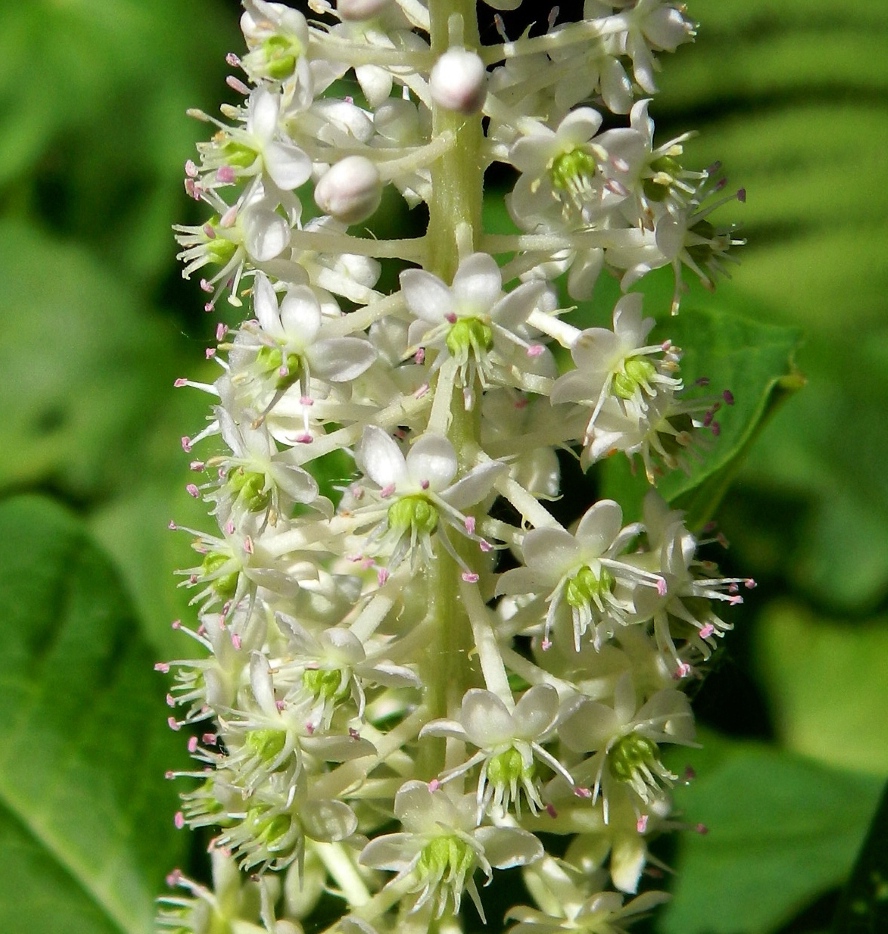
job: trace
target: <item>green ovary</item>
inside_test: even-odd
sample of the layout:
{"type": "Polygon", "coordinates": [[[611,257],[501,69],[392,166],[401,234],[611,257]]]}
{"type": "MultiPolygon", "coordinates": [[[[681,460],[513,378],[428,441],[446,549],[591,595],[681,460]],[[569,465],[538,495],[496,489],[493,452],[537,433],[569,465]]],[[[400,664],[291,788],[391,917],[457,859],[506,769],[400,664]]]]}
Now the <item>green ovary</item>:
{"type": "Polygon", "coordinates": [[[258,512],[267,508],[270,501],[270,491],[265,489],[266,477],[262,472],[248,471],[240,466],[231,470],[227,476],[228,485],[235,494],[239,495],[250,511],[258,512]]]}
{"type": "Polygon", "coordinates": [[[207,256],[211,262],[223,266],[229,262],[234,255],[237,249],[237,244],[226,238],[218,235],[213,238],[207,240],[206,245],[207,256]]]}
{"type": "MultiPolygon", "coordinates": [[[[221,599],[232,599],[236,593],[239,575],[239,571],[233,571],[226,574],[220,574],[210,582],[213,589],[221,599]]],[[[203,576],[208,578],[215,574],[232,560],[229,556],[212,551],[207,553],[201,565],[201,571],[203,576]]]]}
{"type": "Polygon", "coordinates": [[[246,745],[253,753],[267,764],[272,762],[280,755],[286,744],[286,732],[282,730],[272,729],[251,730],[246,736],[246,745]]]}
{"type": "Polygon", "coordinates": [[[511,748],[491,758],[488,766],[487,775],[489,781],[496,786],[510,786],[514,783],[523,780],[532,778],[535,770],[532,760],[529,765],[525,766],[524,759],[517,749],[511,748]]]}
{"type": "Polygon", "coordinates": [[[658,747],[656,743],[649,739],[636,733],[631,733],[618,740],[611,750],[609,756],[609,765],[612,776],[621,781],[630,781],[640,766],[650,766],[659,762],[658,747]]]}
{"type": "Polygon", "coordinates": [[[261,47],[265,62],[265,72],[267,76],[274,80],[282,81],[292,76],[295,70],[297,61],[303,52],[301,44],[292,38],[281,35],[274,35],[265,40],[261,47]]]}
{"type": "Polygon", "coordinates": [[[563,190],[572,191],[579,187],[583,181],[587,180],[593,176],[596,170],[596,161],[593,155],[581,149],[577,148],[560,154],[552,160],[549,166],[549,173],[553,187],[557,190],[563,190]]]}
{"type": "Polygon", "coordinates": [[[477,355],[489,351],[493,345],[493,332],[491,327],[475,316],[457,319],[448,332],[446,338],[446,345],[452,356],[458,357],[473,350],[477,355]]]}
{"type": "Polygon", "coordinates": [[[681,164],[671,156],[661,156],[649,165],[653,173],[669,176],[670,181],[665,183],[655,180],[651,177],[644,178],[643,189],[646,196],[649,200],[656,202],[662,201],[667,195],[671,181],[678,177],[682,169],[681,164]]]}
{"type": "Polygon", "coordinates": [[[265,346],[259,349],[257,356],[257,362],[263,371],[269,373],[277,370],[278,374],[275,384],[276,390],[283,390],[289,388],[298,380],[302,365],[300,356],[295,353],[288,353],[285,357],[281,348],[265,346]],[[287,371],[284,376],[280,372],[284,367],[287,371]]]}
{"type": "Polygon", "coordinates": [[[475,853],[469,845],[457,836],[442,836],[432,839],[422,850],[417,866],[417,871],[421,876],[442,879],[463,877],[468,874],[474,865],[475,853]]]}
{"type": "Polygon", "coordinates": [[[438,513],[436,509],[424,496],[415,495],[413,496],[405,496],[390,506],[388,512],[388,521],[390,528],[402,530],[413,529],[421,533],[431,534],[436,529],[438,522],[438,513]]]}
{"type": "Polygon", "coordinates": [[[222,153],[225,164],[235,168],[248,169],[253,165],[257,157],[256,151],[250,147],[240,142],[233,140],[229,140],[222,147],[222,153]]]}
{"type": "Polygon", "coordinates": [[[655,365],[643,357],[631,357],[625,360],[620,371],[615,374],[612,385],[613,393],[620,398],[627,400],[632,398],[641,386],[648,384],[657,371],[655,365]]]}
{"type": "Polygon", "coordinates": [[[600,598],[613,590],[615,579],[603,566],[597,575],[590,567],[584,567],[568,582],[566,587],[565,598],[570,606],[579,609],[590,605],[594,598],[600,598]]]}
{"type": "Polygon", "coordinates": [[[267,812],[266,808],[252,808],[247,815],[247,821],[253,832],[253,837],[256,842],[261,842],[273,850],[276,842],[280,840],[289,831],[291,822],[287,815],[280,814],[273,817],[266,816],[267,812]]]}
{"type": "Polygon", "coordinates": [[[348,681],[339,669],[308,669],[303,674],[303,682],[308,691],[317,697],[322,697],[326,699],[336,699],[344,696],[347,692],[348,681]]]}

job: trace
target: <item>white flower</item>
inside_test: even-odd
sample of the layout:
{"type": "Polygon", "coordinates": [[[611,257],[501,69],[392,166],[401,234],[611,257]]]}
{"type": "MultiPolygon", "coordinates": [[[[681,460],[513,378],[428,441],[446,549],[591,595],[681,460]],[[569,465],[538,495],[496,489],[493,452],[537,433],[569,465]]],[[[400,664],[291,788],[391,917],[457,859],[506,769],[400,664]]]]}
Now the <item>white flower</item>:
{"type": "Polygon", "coordinates": [[[365,703],[364,683],[394,687],[420,687],[420,682],[416,674],[409,668],[380,659],[368,659],[364,645],[350,630],[340,627],[332,627],[313,634],[291,617],[281,613],[276,616],[280,627],[287,638],[287,652],[291,658],[281,662],[280,671],[285,678],[291,679],[294,673],[298,676],[302,688],[315,699],[315,706],[321,711],[320,722],[327,729],[337,705],[348,697],[352,698],[357,708],[357,716],[363,719],[365,703]]]}
{"type": "Polygon", "coordinates": [[[332,504],[324,497],[320,497],[317,483],[312,476],[295,462],[292,450],[279,451],[264,424],[256,428],[244,424],[238,425],[224,406],[216,406],[214,410],[219,423],[222,437],[232,454],[209,459],[206,466],[219,469],[220,483],[216,491],[207,497],[217,503],[215,511],[221,522],[226,522],[230,514],[263,514],[271,525],[277,524],[279,518],[288,515],[294,503],[310,505],[327,515],[332,514],[332,504]]]}
{"type": "Polygon", "coordinates": [[[262,883],[242,877],[231,855],[212,847],[210,854],[212,865],[212,889],[191,880],[177,870],[167,877],[168,885],[180,887],[189,893],[189,897],[179,895],[159,897],[161,908],[158,918],[158,924],[179,934],[206,934],[221,927],[235,934],[267,934],[266,928],[259,923],[260,894],[262,883]]]}
{"type": "Polygon", "coordinates": [[[354,735],[323,732],[324,725],[315,718],[314,699],[300,694],[293,703],[290,695],[281,699],[276,692],[269,661],[262,653],[253,651],[250,662],[250,694],[241,704],[219,714],[221,732],[227,751],[219,760],[219,765],[237,774],[236,783],[250,793],[272,783],[279,791],[292,788],[301,777],[307,756],[311,762],[346,761],[376,753],[373,743],[354,735]]]}
{"type": "Polygon", "coordinates": [[[456,453],[451,443],[442,435],[427,432],[414,442],[405,456],[395,441],[380,427],[368,426],[355,456],[358,466],[379,488],[374,502],[354,510],[363,525],[376,521],[377,531],[370,541],[386,532],[381,551],[390,551],[389,568],[394,570],[409,552],[415,562],[420,556],[428,564],[434,561],[433,534],[440,532],[439,539],[462,568],[465,579],[477,579],[450,542],[445,528],[450,528],[488,548],[487,544],[474,533],[474,522],[462,511],[478,503],[489,495],[497,479],[509,470],[505,464],[493,461],[479,464],[457,480],[458,464],[456,453]]]}
{"type": "MultiPolygon", "coordinates": [[[[318,299],[311,287],[298,285],[289,289],[278,306],[277,296],[268,278],[263,273],[257,273],[254,280],[253,307],[259,324],[247,322],[241,330],[255,339],[257,352],[254,367],[274,392],[262,415],[267,413],[293,385],[299,385],[301,399],[310,399],[312,395],[311,380],[315,378],[336,383],[344,383],[355,379],[368,369],[376,358],[375,350],[367,340],[355,337],[325,337],[323,331],[323,315],[318,299]]],[[[306,418],[305,431],[309,433],[310,427],[306,418]]]]}
{"type": "Polygon", "coordinates": [[[605,208],[612,199],[606,189],[602,167],[608,158],[607,150],[595,139],[602,122],[602,115],[588,106],[569,112],[554,131],[540,123],[533,133],[519,138],[509,151],[510,160],[521,174],[509,199],[509,207],[514,216],[522,226],[534,218],[545,217],[556,205],[567,217],[576,212],[586,223],[605,208]]]}
{"type": "Polygon", "coordinates": [[[249,76],[257,83],[264,78],[274,81],[284,81],[295,77],[302,84],[310,83],[310,75],[306,60],[306,54],[309,47],[309,31],[307,22],[301,13],[283,4],[266,2],[262,0],[244,0],[245,11],[241,17],[240,26],[250,52],[241,59],[241,65],[249,76]]]}
{"type": "Polygon", "coordinates": [[[471,689],[464,695],[459,716],[456,720],[442,719],[432,721],[424,727],[420,735],[452,737],[479,747],[479,751],[461,765],[442,774],[441,781],[447,781],[463,774],[477,764],[481,765],[476,797],[479,818],[490,809],[508,809],[513,801],[520,815],[520,791],[524,793],[533,814],[542,807],[534,761],[535,757],[570,782],[571,776],[558,761],[541,746],[553,729],[560,708],[556,690],[548,685],[537,685],[526,692],[511,712],[498,696],[487,690],[471,689]]]}
{"type": "Polygon", "coordinates": [[[409,309],[416,319],[411,325],[408,336],[411,346],[435,349],[439,353],[432,367],[436,370],[448,356],[456,362],[460,376],[460,384],[471,390],[477,375],[483,386],[497,377],[509,384],[508,379],[497,367],[510,345],[532,352],[529,344],[518,332],[532,312],[541,305],[547,289],[543,282],[535,281],[524,283],[508,294],[503,294],[501,273],[493,256],[476,252],[462,260],[450,287],[435,275],[423,270],[411,269],[400,274],[401,286],[409,309]]]}
{"type": "Polygon", "coordinates": [[[538,528],[527,533],[522,543],[525,566],[507,571],[499,578],[497,593],[512,595],[533,593],[544,597],[549,605],[546,617],[544,637],[546,641],[558,615],[567,606],[573,619],[574,647],[579,652],[582,636],[593,626],[593,644],[597,647],[613,634],[615,627],[627,623],[633,607],[631,597],[638,585],[654,586],[656,575],[643,573],[617,557],[641,529],[636,525],[621,529],[623,511],[615,501],[602,500],[590,507],[580,520],[575,535],[558,528],[538,528]]]}
{"type": "Polygon", "coordinates": [[[399,789],[394,802],[394,814],[404,830],[372,839],[363,849],[359,862],[370,867],[395,871],[397,875],[390,885],[409,877],[413,880],[409,891],[420,893],[413,911],[429,903],[437,919],[449,908],[456,914],[459,910],[463,891],[468,892],[483,920],[484,914],[473,875],[479,867],[490,882],[493,868],[502,869],[526,865],[543,856],[543,847],[535,836],[517,828],[477,826],[473,796],[454,795],[446,788],[437,787],[433,790],[424,782],[408,781],[399,789]]]}
{"type": "Polygon", "coordinates": [[[660,690],[639,708],[631,675],[628,671],[616,683],[613,707],[581,696],[567,708],[558,729],[559,736],[568,747],[578,752],[594,752],[593,756],[571,770],[577,782],[591,785],[593,804],[601,794],[605,823],[609,818],[609,790],[613,781],[625,783],[646,806],[651,806],[678,778],[661,763],[658,744],[664,742],[694,745],[694,720],[687,697],[683,692],[673,689],[660,690]]]}
{"type": "Polygon", "coordinates": [[[656,567],[656,573],[662,577],[663,585],[653,591],[637,594],[636,613],[640,620],[653,620],[658,644],[665,658],[673,660],[678,676],[689,674],[690,666],[680,656],[674,644],[673,630],[686,639],[704,658],[708,658],[715,644],[715,639],[731,628],[731,624],[721,619],[712,608],[712,600],[734,605],[744,602],[739,590],[741,585],[750,588],[755,584],[751,579],[716,577],[717,568],[713,563],[696,560],[697,539],[685,528],[681,512],[670,510],[664,500],[654,491],[650,491],[644,501],[644,521],[649,544],[648,551],[629,556],[627,560],[649,569],[656,567]]]}
{"type": "Polygon", "coordinates": [[[645,345],[645,340],[655,323],[653,318],[641,319],[641,308],[643,297],[639,292],[621,297],[613,311],[613,330],[594,328],[583,331],[570,350],[576,368],[556,380],[550,395],[552,403],[579,402],[592,406],[585,437],[590,437],[597,418],[606,399],[613,398],[629,420],[636,422],[645,417],[651,400],[660,393],[672,394],[682,388],[681,380],[670,374],[677,370],[678,351],[669,344],[645,345]],[[655,354],[665,354],[662,360],[651,360],[655,354]]]}

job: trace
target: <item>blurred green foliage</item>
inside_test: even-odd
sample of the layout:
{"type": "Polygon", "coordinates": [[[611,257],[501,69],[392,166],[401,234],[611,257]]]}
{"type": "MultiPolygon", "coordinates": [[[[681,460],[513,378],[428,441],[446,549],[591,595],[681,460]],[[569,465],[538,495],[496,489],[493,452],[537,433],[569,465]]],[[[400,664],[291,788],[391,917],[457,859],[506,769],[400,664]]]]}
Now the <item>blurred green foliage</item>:
{"type": "MultiPolygon", "coordinates": [[[[183,115],[193,105],[213,112],[224,94],[224,52],[240,48],[235,4],[218,0],[36,0],[0,5],[0,251],[0,314],[6,337],[0,345],[0,493],[41,492],[67,509],[43,501],[2,505],[0,591],[13,612],[0,666],[0,691],[20,731],[0,743],[0,844],[7,867],[0,890],[2,931],[138,932],[146,930],[150,896],[187,843],[172,831],[173,799],[160,777],[180,746],[164,733],[163,684],[144,675],[150,660],[192,652],[168,623],[189,610],[171,572],[190,563],[186,538],[167,532],[167,521],[206,527],[202,508],[184,494],[188,462],[177,441],[200,430],[208,410],[201,393],[171,390],[175,376],[203,377],[212,322],[203,316],[197,287],[180,281],[169,226],[196,217],[181,188],[181,166],[204,128],[183,115]],[[60,679],[29,659],[29,638],[59,653],[60,679]],[[112,560],[135,608],[131,612],[106,562],[112,560]],[[70,798],[45,792],[48,770],[70,798]],[[148,768],[133,747],[151,750],[148,768]],[[138,787],[138,803],[119,790],[138,787]]],[[[700,167],[720,158],[732,182],[747,189],[747,204],[725,208],[749,240],[733,278],[710,296],[696,289],[674,326],[693,376],[696,354],[718,388],[745,389],[693,495],[682,478],[671,481],[700,519],[727,482],[725,450],[747,454],[719,513],[732,571],[761,581],[727,647],[728,662],[705,684],[698,711],[717,728],[694,764],[701,778],[679,794],[687,820],[710,825],[708,837],[686,836],[669,859],[678,871],[674,902],[660,923],[663,934],[747,934],[826,930],[834,900],[807,907],[847,876],[888,765],[888,605],[888,315],[888,93],[888,6],[859,0],[695,0],[690,11],[701,23],[697,44],[663,60],[662,95],[652,106],[660,141],[689,128],[700,133],[687,147],[687,162],[700,167]],[[751,446],[754,422],[801,372],[809,385],[776,410],[751,446]],[[772,355],[764,365],[741,354],[748,343],[772,355]],[[713,363],[704,354],[711,335],[721,352],[713,363]],[[798,331],[806,338],[788,367],[798,331]],[[710,328],[723,315],[731,329],[710,328]]],[[[581,315],[605,323],[616,292],[605,282],[581,315]]],[[[613,467],[604,490],[630,482],[613,467]]]]}

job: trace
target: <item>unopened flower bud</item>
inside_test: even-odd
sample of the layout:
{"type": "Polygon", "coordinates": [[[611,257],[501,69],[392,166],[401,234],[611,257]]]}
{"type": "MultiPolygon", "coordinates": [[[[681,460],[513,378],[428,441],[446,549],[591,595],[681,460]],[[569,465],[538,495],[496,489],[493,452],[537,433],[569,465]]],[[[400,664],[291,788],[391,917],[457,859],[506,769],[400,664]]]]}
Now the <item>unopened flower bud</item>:
{"type": "Polygon", "coordinates": [[[480,57],[475,53],[463,48],[454,47],[449,49],[438,59],[430,74],[430,87],[433,99],[443,108],[465,114],[469,114],[478,111],[483,103],[486,93],[486,70],[480,57]]]}
{"type": "Polygon", "coordinates": [[[322,211],[348,224],[358,223],[373,214],[380,204],[382,193],[382,184],[379,173],[373,163],[363,156],[347,156],[332,166],[320,180],[315,189],[315,201],[322,211]]]}
{"type": "Polygon", "coordinates": [[[380,14],[389,4],[391,0],[337,0],[337,11],[342,20],[351,21],[360,21],[370,19],[380,14]]]}

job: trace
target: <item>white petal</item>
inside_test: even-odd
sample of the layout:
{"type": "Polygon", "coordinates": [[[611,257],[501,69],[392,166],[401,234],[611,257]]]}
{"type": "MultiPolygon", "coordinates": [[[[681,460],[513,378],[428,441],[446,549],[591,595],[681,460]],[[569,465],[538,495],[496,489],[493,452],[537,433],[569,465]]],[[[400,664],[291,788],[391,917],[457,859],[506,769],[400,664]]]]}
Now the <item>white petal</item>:
{"type": "Polygon", "coordinates": [[[437,492],[447,487],[455,475],[458,468],[456,454],[451,443],[442,435],[427,433],[422,436],[412,445],[406,457],[406,469],[411,479],[417,486],[427,481],[431,490],[437,492]]]}
{"type": "Polygon", "coordinates": [[[264,87],[260,86],[251,95],[248,106],[248,116],[246,126],[247,132],[254,136],[261,146],[271,140],[276,130],[279,112],[279,97],[269,91],[264,87]]]}
{"type": "Polygon", "coordinates": [[[355,337],[344,337],[319,341],[310,348],[309,357],[312,368],[316,371],[317,375],[332,382],[347,382],[356,378],[366,371],[376,359],[376,351],[369,341],[355,337]]]}
{"type": "Polygon", "coordinates": [[[477,503],[489,494],[498,479],[508,473],[509,467],[505,464],[497,462],[488,462],[477,466],[445,492],[443,498],[455,509],[462,510],[477,503]]]}
{"type": "Polygon", "coordinates": [[[244,244],[249,255],[257,262],[264,263],[280,255],[290,242],[291,230],[285,219],[272,210],[264,208],[249,208],[243,212],[242,217],[244,232],[244,244]]]}
{"type": "Polygon", "coordinates": [[[470,689],[463,698],[460,718],[465,728],[466,734],[471,742],[480,747],[489,749],[504,743],[509,743],[514,737],[515,731],[511,714],[502,699],[492,692],[481,689],[470,689]]]}
{"type": "Polygon", "coordinates": [[[336,627],[325,630],[320,634],[319,641],[327,650],[327,654],[330,659],[351,666],[364,661],[366,655],[362,642],[351,631],[342,627],[336,627]]]}
{"type": "Polygon", "coordinates": [[[411,845],[416,843],[416,839],[413,834],[405,833],[394,833],[379,837],[369,842],[363,849],[359,857],[359,864],[374,868],[400,872],[406,869],[411,863],[413,856],[411,845]]]}
{"type": "Polygon", "coordinates": [[[420,731],[420,738],[427,736],[450,737],[465,741],[467,740],[467,734],[462,724],[455,720],[451,720],[443,718],[428,722],[420,731]]]}
{"type": "Polygon", "coordinates": [[[603,749],[607,743],[619,733],[620,724],[614,710],[601,703],[584,699],[575,707],[558,729],[559,736],[568,747],[579,752],[584,752],[603,749]]]}
{"type": "Polygon", "coordinates": [[[491,310],[491,318],[504,328],[511,331],[517,330],[518,326],[525,323],[530,313],[536,309],[547,289],[546,283],[539,281],[525,282],[497,302],[491,310]]]}
{"type": "Polygon", "coordinates": [[[254,279],[253,300],[253,311],[264,332],[275,339],[282,337],[281,321],[278,312],[278,306],[276,294],[268,278],[261,272],[257,272],[254,279]]]}
{"type": "Polygon", "coordinates": [[[400,282],[408,307],[413,315],[433,324],[443,323],[447,315],[453,313],[454,299],[450,289],[437,277],[423,270],[409,269],[401,273],[400,282]]]}
{"type": "Polygon", "coordinates": [[[261,710],[268,716],[279,719],[280,715],[276,705],[273,684],[268,659],[259,652],[252,652],[250,660],[250,683],[254,697],[261,710]]]}
{"type": "Polygon", "coordinates": [[[547,730],[556,719],[559,708],[559,700],[557,690],[550,685],[540,684],[529,689],[521,698],[516,706],[513,716],[514,722],[517,728],[516,733],[521,738],[529,740],[535,740],[547,730]]]}
{"type": "Polygon", "coordinates": [[[597,558],[611,545],[621,529],[622,521],[622,509],[614,500],[601,500],[593,505],[584,515],[579,522],[576,533],[576,538],[580,544],[583,555],[589,558],[597,558]]]}
{"type": "Polygon", "coordinates": [[[559,142],[578,144],[587,142],[595,136],[602,122],[602,115],[590,107],[582,107],[574,110],[564,118],[558,128],[557,135],[559,142]]]}
{"type": "Polygon", "coordinates": [[[263,149],[263,161],[269,176],[277,187],[285,191],[290,191],[300,186],[311,177],[312,165],[310,158],[300,149],[292,144],[276,142],[271,142],[263,149]]]}
{"type": "Polygon", "coordinates": [[[300,805],[299,817],[307,836],[315,840],[330,842],[343,840],[353,835],[357,829],[357,818],[349,806],[340,801],[326,799],[326,800],[309,800],[300,805]]]}
{"type": "Polygon", "coordinates": [[[392,485],[404,484],[408,477],[404,456],[396,443],[383,429],[376,426],[368,426],[365,430],[356,454],[356,461],[363,472],[382,488],[392,485]]]}
{"type": "Polygon", "coordinates": [[[565,530],[540,528],[528,532],[522,544],[525,564],[536,572],[547,576],[553,585],[569,570],[580,561],[581,552],[576,538],[565,530]]]}
{"type": "Polygon", "coordinates": [[[530,864],[545,855],[543,845],[535,835],[517,828],[495,827],[482,827],[474,834],[484,848],[484,856],[494,868],[503,869],[530,864]]]}
{"type": "Polygon", "coordinates": [[[280,315],[284,330],[292,344],[302,349],[312,344],[320,328],[322,320],[320,306],[316,296],[310,287],[302,285],[291,288],[286,294],[281,303],[280,315]]]}
{"type": "Polygon", "coordinates": [[[635,717],[637,706],[637,700],[631,672],[626,671],[618,680],[614,689],[614,712],[621,725],[629,724],[635,717]]]}
{"type": "Polygon", "coordinates": [[[502,294],[502,277],[496,262],[491,255],[476,252],[462,261],[454,277],[452,289],[457,313],[461,316],[486,314],[502,294]]]}

